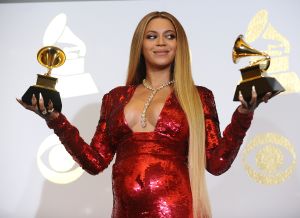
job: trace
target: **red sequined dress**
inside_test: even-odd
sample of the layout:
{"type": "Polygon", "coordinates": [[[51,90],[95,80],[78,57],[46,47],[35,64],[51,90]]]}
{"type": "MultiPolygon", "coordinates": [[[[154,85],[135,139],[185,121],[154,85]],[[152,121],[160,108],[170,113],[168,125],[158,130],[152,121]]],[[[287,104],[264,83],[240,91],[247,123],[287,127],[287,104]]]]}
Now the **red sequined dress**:
{"type": "MultiPolygon", "coordinates": [[[[185,115],[177,100],[174,91],[169,95],[165,103],[153,132],[134,132],[129,128],[124,115],[124,107],[129,101],[135,90],[136,86],[124,86],[116,88],[104,95],[98,125],[90,146],[81,138],[76,127],[72,126],[62,113],[57,119],[48,122],[48,126],[54,130],[67,150],[83,169],[92,174],[97,174],[107,168],[116,153],[116,158],[112,170],[113,197],[114,195],[112,218],[177,218],[192,217],[192,198],[189,180],[187,161],[189,128],[185,115]]],[[[222,137],[220,133],[218,117],[212,92],[204,87],[197,87],[201,98],[205,115],[207,171],[215,175],[219,175],[229,169],[237,154],[246,132],[250,125],[253,114],[242,114],[235,110],[231,122],[226,128],[222,137]]]]}

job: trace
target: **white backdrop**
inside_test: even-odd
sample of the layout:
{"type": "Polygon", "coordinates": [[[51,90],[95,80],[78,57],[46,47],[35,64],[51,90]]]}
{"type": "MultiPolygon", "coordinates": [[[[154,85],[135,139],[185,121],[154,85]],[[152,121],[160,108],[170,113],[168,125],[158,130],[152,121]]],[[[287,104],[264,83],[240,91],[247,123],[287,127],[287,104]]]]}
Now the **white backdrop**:
{"type": "Polygon", "coordinates": [[[45,72],[45,68],[41,67],[36,60],[36,53],[43,45],[43,39],[48,26],[58,14],[67,20],[61,27],[61,34],[49,40],[66,49],[72,59],[67,61],[64,67],[56,73],[60,80],[70,84],[60,93],[74,93],[73,97],[66,95],[63,99],[63,112],[80,131],[82,136],[89,142],[94,132],[99,116],[99,111],[102,95],[117,86],[124,84],[132,34],[139,20],[147,13],[154,10],[171,12],[179,19],[187,32],[193,60],[193,73],[196,83],[210,88],[215,95],[222,131],[228,123],[234,110],[238,104],[232,101],[233,94],[240,77],[239,69],[243,66],[233,64],[231,57],[233,42],[240,33],[245,34],[248,41],[255,48],[266,51],[271,54],[273,63],[269,71],[271,76],[277,77],[288,91],[257,108],[253,122],[238,156],[230,170],[221,176],[217,177],[207,174],[208,186],[212,204],[214,217],[300,217],[300,171],[298,158],[300,154],[299,122],[300,60],[300,26],[299,2],[291,0],[281,1],[267,0],[238,1],[234,0],[220,1],[208,1],[151,0],[147,1],[103,1],[52,3],[32,3],[0,4],[0,40],[1,94],[0,133],[1,139],[0,156],[1,181],[0,190],[0,217],[110,217],[112,205],[111,180],[111,168],[96,176],[81,172],[79,168],[62,155],[61,146],[49,139],[53,133],[38,116],[28,112],[18,105],[15,98],[21,97],[28,87],[35,84],[36,74],[45,72]],[[76,77],[81,81],[80,85],[75,85],[76,77]],[[62,158],[66,163],[59,162],[62,158]]]}

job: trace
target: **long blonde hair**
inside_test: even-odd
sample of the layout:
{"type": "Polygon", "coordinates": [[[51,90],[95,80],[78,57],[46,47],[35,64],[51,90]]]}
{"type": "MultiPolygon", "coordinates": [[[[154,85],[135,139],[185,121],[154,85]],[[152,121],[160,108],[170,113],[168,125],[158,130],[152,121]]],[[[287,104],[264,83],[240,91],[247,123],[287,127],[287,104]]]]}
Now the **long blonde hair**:
{"type": "Polygon", "coordinates": [[[144,33],[147,26],[150,21],[155,18],[165,18],[172,22],[176,31],[177,39],[177,47],[175,59],[172,67],[171,74],[172,78],[175,79],[174,88],[174,92],[182,108],[186,115],[189,126],[189,148],[188,159],[189,175],[193,201],[193,212],[194,218],[203,217],[211,217],[211,212],[205,177],[206,162],[205,149],[205,135],[204,114],[202,105],[197,88],[196,88],[192,78],[190,58],[188,43],[184,29],[177,19],[172,15],[166,12],[151,12],[142,18],[135,31],[132,40],[126,85],[139,85],[146,76],[146,71],[145,62],[142,53],[142,48],[144,33]]]}

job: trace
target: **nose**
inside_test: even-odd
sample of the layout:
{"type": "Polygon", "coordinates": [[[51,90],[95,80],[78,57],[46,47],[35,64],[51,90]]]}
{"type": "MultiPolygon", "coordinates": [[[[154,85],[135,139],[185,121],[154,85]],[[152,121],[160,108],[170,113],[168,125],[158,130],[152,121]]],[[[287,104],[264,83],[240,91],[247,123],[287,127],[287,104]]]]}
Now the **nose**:
{"type": "Polygon", "coordinates": [[[158,46],[162,46],[166,45],[165,40],[163,36],[159,36],[157,42],[157,43],[158,46]]]}

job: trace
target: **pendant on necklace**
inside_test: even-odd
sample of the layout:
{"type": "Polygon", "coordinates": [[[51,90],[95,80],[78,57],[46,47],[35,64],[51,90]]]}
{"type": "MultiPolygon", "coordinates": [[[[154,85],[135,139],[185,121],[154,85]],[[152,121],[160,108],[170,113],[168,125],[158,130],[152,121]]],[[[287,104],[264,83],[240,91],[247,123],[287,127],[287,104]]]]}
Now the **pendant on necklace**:
{"type": "Polygon", "coordinates": [[[157,92],[163,88],[175,82],[174,80],[173,80],[161,85],[161,86],[157,88],[153,88],[148,82],[145,78],[143,81],[143,83],[144,87],[152,91],[150,95],[149,96],[146,101],[142,112],[140,121],[142,129],[143,127],[144,129],[147,125],[146,112],[150,104],[150,103],[154,97],[157,92]]]}

